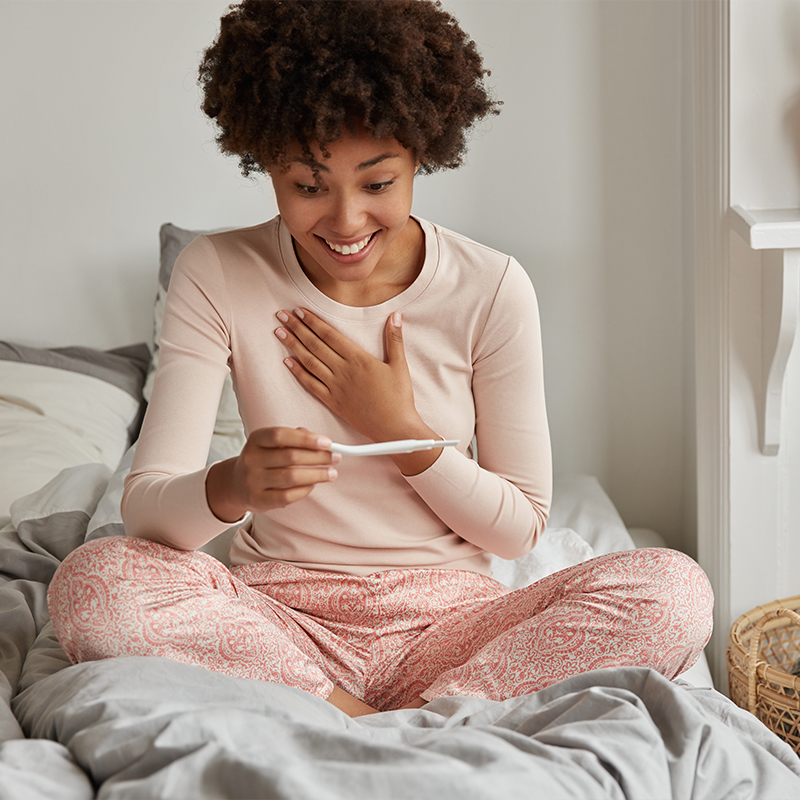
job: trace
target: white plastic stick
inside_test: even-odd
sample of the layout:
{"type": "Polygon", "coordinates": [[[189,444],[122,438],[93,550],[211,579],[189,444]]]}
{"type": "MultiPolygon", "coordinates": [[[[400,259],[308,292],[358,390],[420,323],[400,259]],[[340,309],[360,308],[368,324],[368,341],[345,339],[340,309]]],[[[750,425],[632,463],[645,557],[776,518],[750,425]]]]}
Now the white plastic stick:
{"type": "Polygon", "coordinates": [[[458,446],[460,440],[408,439],[359,445],[348,445],[333,443],[330,448],[331,451],[345,455],[382,455],[413,452],[433,449],[440,447],[458,446]]]}

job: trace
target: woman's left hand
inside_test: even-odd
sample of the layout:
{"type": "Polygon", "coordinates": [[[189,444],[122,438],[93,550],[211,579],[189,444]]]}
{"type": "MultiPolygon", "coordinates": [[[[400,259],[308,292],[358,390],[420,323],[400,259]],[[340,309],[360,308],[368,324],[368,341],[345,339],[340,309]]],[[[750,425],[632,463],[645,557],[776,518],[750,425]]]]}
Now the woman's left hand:
{"type": "Polygon", "coordinates": [[[303,386],[352,427],[374,441],[429,436],[433,433],[422,420],[416,410],[412,385],[403,345],[401,313],[397,311],[388,318],[385,328],[386,361],[382,361],[368,353],[321,319],[305,309],[297,309],[292,313],[281,311],[276,315],[283,325],[274,332],[293,354],[284,362],[303,386]]]}

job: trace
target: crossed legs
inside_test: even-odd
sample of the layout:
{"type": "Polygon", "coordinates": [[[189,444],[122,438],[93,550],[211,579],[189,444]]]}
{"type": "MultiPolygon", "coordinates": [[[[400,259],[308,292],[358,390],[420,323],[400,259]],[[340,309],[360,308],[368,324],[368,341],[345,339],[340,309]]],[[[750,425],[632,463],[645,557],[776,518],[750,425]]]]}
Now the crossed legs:
{"type": "Polygon", "coordinates": [[[73,662],[129,655],[160,655],[238,677],[282,683],[319,695],[351,715],[418,705],[440,696],[465,695],[499,699],[534,691],[581,671],[621,665],[650,666],[671,679],[696,661],[711,632],[712,594],[706,577],[690,558],[665,548],[614,553],[551,575],[529,587],[511,592],[487,577],[462,571],[395,570],[364,577],[312,572],[285,565],[252,565],[232,571],[203,553],[177,551],[148,541],[121,537],[100,540],[79,548],[65,560],[52,582],[48,600],[58,639],[73,662]]]}

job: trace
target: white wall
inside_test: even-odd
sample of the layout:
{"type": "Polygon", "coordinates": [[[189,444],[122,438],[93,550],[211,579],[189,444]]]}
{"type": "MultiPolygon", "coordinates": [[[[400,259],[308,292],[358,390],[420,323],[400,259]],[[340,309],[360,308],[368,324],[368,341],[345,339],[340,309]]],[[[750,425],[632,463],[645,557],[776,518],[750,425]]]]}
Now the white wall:
{"type": "Polygon", "coordinates": [[[800,207],[800,3],[795,0],[731,0],[731,56],[730,69],[731,91],[731,122],[730,183],[731,203],[755,209],[800,207]]]}
{"type": "Polygon", "coordinates": [[[239,176],[234,161],[216,154],[212,130],[199,111],[196,72],[200,52],[212,39],[227,2],[90,2],[71,0],[64,2],[0,2],[0,82],[3,123],[0,133],[0,235],[3,241],[0,337],[38,344],[113,346],[144,340],[151,328],[146,310],[155,291],[159,225],[167,220],[188,226],[251,224],[275,212],[270,195],[239,176]]]}
{"type": "MultiPolygon", "coordinates": [[[[666,0],[449,0],[446,4],[480,44],[505,110],[474,139],[468,166],[457,172],[420,179],[416,212],[516,256],[532,275],[542,307],[547,389],[557,471],[596,473],[630,525],[656,527],[676,546],[694,547],[683,513],[693,505],[683,479],[693,460],[687,360],[686,306],[692,287],[685,280],[684,135],[683,4],[666,0]]],[[[0,235],[5,246],[0,267],[0,338],[42,345],[84,344],[107,347],[142,340],[149,334],[148,306],[154,291],[159,223],[169,220],[188,227],[252,224],[275,213],[268,189],[239,177],[235,161],[216,154],[211,129],[199,111],[195,75],[200,50],[210,42],[227,2],[15,1],[0,2],[0,96],[4,123],[0,128],[0,235]]]]}

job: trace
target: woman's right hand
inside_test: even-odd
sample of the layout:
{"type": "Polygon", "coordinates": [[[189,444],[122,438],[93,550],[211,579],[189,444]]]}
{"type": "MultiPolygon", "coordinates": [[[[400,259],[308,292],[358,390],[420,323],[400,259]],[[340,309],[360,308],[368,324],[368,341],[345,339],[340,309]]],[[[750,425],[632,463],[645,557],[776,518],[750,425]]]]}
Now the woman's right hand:
{"type": "Polygon", "coordinates": [[[341,455],[330,452],[331,440],[302,428],[260,428],[251,433],[239,456],[214,464],[209,471],[206,480],[206,495],[210,509],[218,519],[233,523],[249,512],[259,513],[283,507],[307,496],[317,483],[330,482],[338,476],[333,466],[341,460],[341,455]]]}

